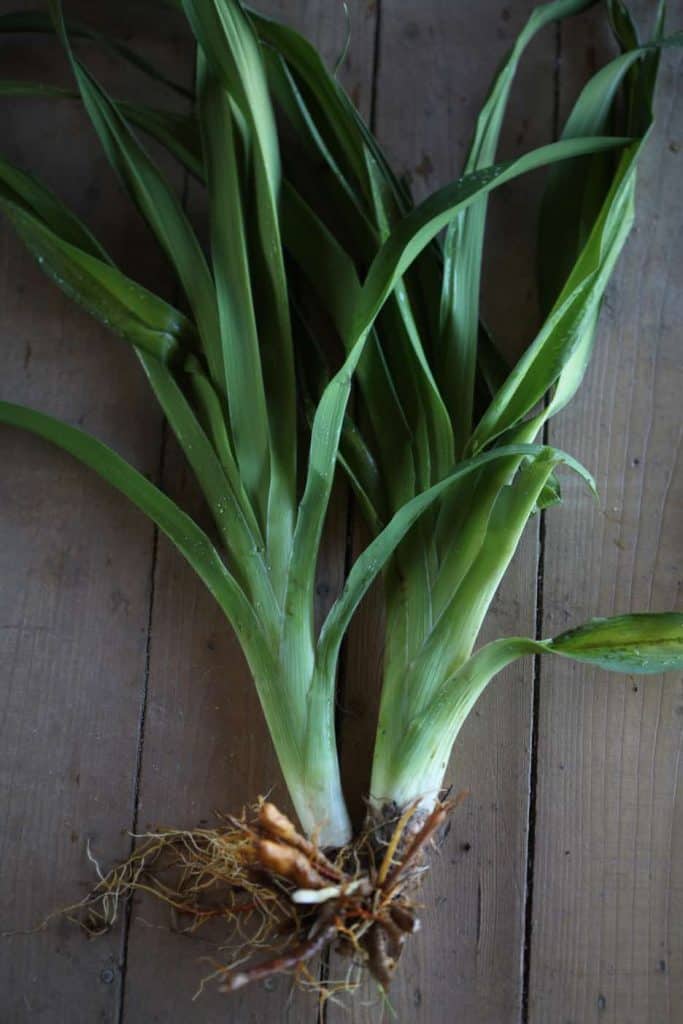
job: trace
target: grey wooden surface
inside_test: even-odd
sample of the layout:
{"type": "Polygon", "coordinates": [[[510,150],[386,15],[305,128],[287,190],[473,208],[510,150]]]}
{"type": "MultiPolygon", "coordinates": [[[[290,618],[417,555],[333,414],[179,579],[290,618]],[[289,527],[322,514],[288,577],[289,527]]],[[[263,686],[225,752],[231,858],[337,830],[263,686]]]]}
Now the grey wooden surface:
{"type": "MultiPolygon", "coordinates": [[[[28,929],[48,910],[81,894],[93,875],[85,853],[86,839],[106,864],[129,851],[129,831],[155,824],[192,824],[271,787],[282,801],[283,789],[244,663],[216,608],[172,548],[102,482],[39,441],[2,428],[0,454],[0,929],[28,929]]],[[[677,799],[683,696],[681,679],[622,679],[570,666],[522,664],[502,674],[480,703],[458,742],[450,773],[454,786],[471,790],[423,893],[425,930],[409,948],[391,996],[399,1022],[673,1024],[683,1018],[683,818],[677,799]]],[[[551,442],[578,454],[596,474],[602,501],[597,507],[567,478],[565,505],[531,527],[490,616],[490,633],[533,631],[538,616],[544,635],[597,613],[680,606],[683,475],[680,464],[683,292],[681,169],[683,138],[680,56],[665,57],[657,125],[641,176],[638,223],[609,291],[594,361],[579,399],[551,425],[551,442]]],[[[354,4],[354,38],[343,81],[418,195],[457,174],[476,113],[494,70],[532,6],[527,0],[371,0],[354,4]]],[[[42,933],[0,939],[0,1020],[126,1024],[283,1020],[315,1022],[316,1006],[281,979],[228,1000],[211,991],[192,1002],[209,945],[170,933],[160,909],[141,902],[121,928],[92,943],[61,922],[42,933]]],[[[129,351],[63,299],[3,226],[0,236],[0,332],[5,360],[0,394],[53,412],[98,434],[191,508],[198,498],[129,351]]],[[[165,264],[115,184],[82,113],[70,102],[14,100],[0,103],[0,150],[47,179],[144,283],[173,295],[165,264]]],[[[510,155],[551,137],[583,77],[610,51],[596,15],[586,15],[561,30],[548,29],[530,49],[513,95],[501,155],[510,155]]],[[[540,177],[509,186],[492,204],[485,292],[486,313],[511,352],[526,343],[534,321],[532,221],[540,177]]],[[[360,814],[380,657],[378,596],[369,596],[349,638],[340,701],[342,759],[352,807],[360,814]]],[[[188,84],[193,70],[181,19],[128,2],[93,5],[81,0],[68,9],[119,33],[188,84]]],[[[260,3],[303,29],[333,58],[343,35],[342,6],[327,0],[260,3]]],[[[65,80],[65,67],[53,43],[2,40],[2,76],[65,80]]],[[[342,577],[337,550],[348,528],[363,542],[341,488],[321,573],[320,601],[329,601],[342,577]]],[[[146,80],[127,81],[117,63],[84,45],[89,65],[120,95],[156,96],[146,80]]],[[[328,1022],[381,1020],[382,1008],[368,987],[349,1013],[327,1005],[328,1022]]],[[[683,0],[670,3],[670,24],[683,25],[683,0]]],[[[22,4],[2,0],[2,13],[22,4]]]]}

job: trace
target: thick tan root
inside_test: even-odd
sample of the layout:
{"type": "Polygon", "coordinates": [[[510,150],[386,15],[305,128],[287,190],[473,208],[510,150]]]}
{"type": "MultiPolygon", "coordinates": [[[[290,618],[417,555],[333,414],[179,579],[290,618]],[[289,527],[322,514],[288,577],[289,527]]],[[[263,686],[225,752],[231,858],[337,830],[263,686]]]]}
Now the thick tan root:
{"type": "MultiPolygon", "coordinates": [[[[289,972],[304,988],[314,988],[325,997],[332,993],[308,971],[308,961],[332,944],[362,970],[367,969],[385,990],[389,984],[407,937],[419,929],[419,919],[412,899],[425,869],[425,851],[461,798],[440,803],[426,816],[414,803],[390,819],[387,809],[350,845],[331,858],[304,836],[271,802],[261,800],[250,817],[224,817],[217,828],[185,831],[166,829],[146,835],[130,858],[101,877],[86,899],[64,911],[93,935],[112,927],[124,902],[136,892],[149,892],[170,906],[186,922],[185,930],[193,932],[210,920],[220,920],[239,941],[239,962],[219,966],[211,976],[226,993],[277,973],[289,972]]],[[[354,987],[349,983],[339,983],[337,987],[354,987]]]]}

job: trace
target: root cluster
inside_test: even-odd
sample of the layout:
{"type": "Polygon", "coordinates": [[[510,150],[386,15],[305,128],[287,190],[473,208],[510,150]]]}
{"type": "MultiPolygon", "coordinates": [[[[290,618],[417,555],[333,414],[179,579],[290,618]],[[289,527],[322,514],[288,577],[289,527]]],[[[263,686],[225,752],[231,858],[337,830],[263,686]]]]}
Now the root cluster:
{"type": "MultiPolygon", "coordinates": [[[[317,989],[323,996],[332,994],[307,968],[311,959],[330,945],[350,959],[351,966],[368,970],[384,990],[388,986],[407,937],[419,929],[420,924],[413,898],[425,867],[425,852],[459,799],[440,803],[426,816],[414,804],[393,816],[384,809],[380,822],[371,823],[353,843],[330,856],[298,832],[292,822],[270,802],[262,800],[250,815],[223,817],[217,827],[185,831],[166,829],[140,837],[141,842],[128,860],[104,874],[84,900],[65,911],[93,935],[112,927],[124,903],[136,892],[150,893],[171,907],[182,922],[183,931],[194,932],[212,919],[226,925],[235,954],[228,965],[217,965],[211,976],[226,993],[278,973],[288,972],[304,987],[317,989]]],[[[337,987],[353,987],[351,980],[337,987]]]]}

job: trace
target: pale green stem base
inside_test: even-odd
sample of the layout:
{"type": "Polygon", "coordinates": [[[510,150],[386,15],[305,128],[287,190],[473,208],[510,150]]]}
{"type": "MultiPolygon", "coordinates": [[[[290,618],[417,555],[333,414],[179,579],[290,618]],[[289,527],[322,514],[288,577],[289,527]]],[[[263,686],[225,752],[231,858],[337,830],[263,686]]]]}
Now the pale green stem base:
{"type": "Polygon", "coordinates": [[[276,668],[264,671],[263,663],[254,670],[254,677],[264,713],[289,794],[304,832],[324,848],[344,846],[351,838],[351,825],[342,791],[334,721],[334,669],[326,679],[320,676],[307,652],[300,650],[294,654],[290,646],[289,656],[281,659],[276,668]]]}
{"type": "Polygon", "coordinates": [[[424,808],[432,807],[441,789],[453,745],[463,725],[486,686],[497,673],[521,656],[545,650],[544,645],[525,638],[505,638],[486,645],[469,658],[454,675],[443,683],[427,707],[407,724],[399,744],[381,743],[379,734],[373,766],[372,789],[373,802],[394,801],[400,808],[417,799],[424,808]]]}

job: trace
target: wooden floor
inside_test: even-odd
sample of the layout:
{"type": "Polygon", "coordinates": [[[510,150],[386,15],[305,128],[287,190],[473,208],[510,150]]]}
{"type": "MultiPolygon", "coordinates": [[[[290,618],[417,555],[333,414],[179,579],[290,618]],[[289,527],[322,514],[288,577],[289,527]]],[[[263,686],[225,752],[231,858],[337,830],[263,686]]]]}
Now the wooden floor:
{"type": "MultiPolygon", "coordinates": [[[[18,432],[0,428],[0,929],[31,929],[49,909],[77,899],[94,877],[85,844],[106,864],[131,850],[130,832],[158,824],[194,824],[219,808],[231,808],[281,782],[242,659],[216,608],[173,549],[125,501],[64,455],[18,432]]],[[[327,1024],[395,1020],[420,1024],[674,1024],[683,1020],[683,809],[677,790],[683,709],[683,679],[614,677],[570,664],[543,663],[537,678],[527,662],[502,674],[481,702],[456,747],[449,778],[471,791],[425,888],[425,931],[411,944],[392,993],[393,1019],[369,987],[350,1013],[328,1004],[327,1024]]],[[[599,507],[569,478],[564,482],[565,504],[532,526],[491,614],[490,633],[555,632],[592,615],[682,606],[683,469],[680,453],[683,395],[683,98],[680,54],[665,55],[656,127],[640,177],[638,222],[607,295],[595,357],[579,399],[550,426],[550,441],[580,457],[598,476],[599,507]]],[[[532,6],[528,0],[357,0],[354,8],[354,39],[342,76],[353,97],[419,195],[457,174],[487,83],[532,6]]],[[[111,934],[90,943],[63,921],[43,932],[0,939],[0,1021],[4,1024],[118,1024],[316,1021],[316,1003],[277,980],[228,1000],[211,990],[191,1001],[212,947],[168,932],[166,915],[144,902],[111,934]]],[[[1,395],[42,408],[98,434],[192,509],[197,497],[129,350],[66,302],[3,226],[0,238],[0,333],[3,356],[1,395]]],[[[0,151],[41,175],[82,215],[135,277],[170,294],[169,271],[115,184],[81,111],[70,102],[1,100],[0,151]]],[[[543,34],[530,49],[514,95],[501,153],[509,156],[552,137],[583,79],[611,52],[601,9],[543,34]]],[[[507,188],[493,203],[485,292],[487,316],[511,348],[527,343],[533,323],[533,214],[541,180],[537,175],[507,188]]],[[[342,749],[351,802],[358,814],[367,767],[373,684],[378,676],[377,607],[369,600],[349,639],[341,694],[342,749]]],[[[191,83],[192,61],[181,17],[125,0],[95,5],[82,0],[66,8],[120,34],[179,79],[191,83]]],[[[334,58],[343,38],[342,5],[331,0],[282,0],[258,6],[290,18],[334,58]]],[[[65,81],[65,64],[52,41],[2,40],[2,77],[65,81]]],[[[85,44],[87,63],[119,96],[143,94],[149,104],[167,99],[142,78],[132,83],[116,61],[85,44]]],[[[329,554],[321,570],[320,601],[329,602],[340,582],[340,560],[329,554]]],[[[330,533],[340,539],[348,526],[342,489],[330,533]]],[[[670,0],[670,25],[683,26],[683,0],[670,0]]],[[[1,13],[20,7],[19,0],[1,0],[1,13]]],[[[183,188],[177,168],[167,172],[183,188]]]]}

